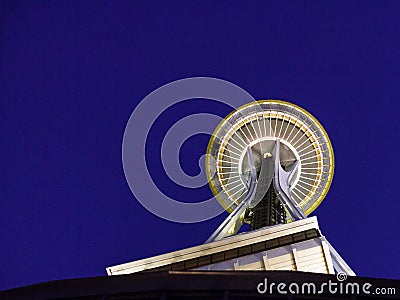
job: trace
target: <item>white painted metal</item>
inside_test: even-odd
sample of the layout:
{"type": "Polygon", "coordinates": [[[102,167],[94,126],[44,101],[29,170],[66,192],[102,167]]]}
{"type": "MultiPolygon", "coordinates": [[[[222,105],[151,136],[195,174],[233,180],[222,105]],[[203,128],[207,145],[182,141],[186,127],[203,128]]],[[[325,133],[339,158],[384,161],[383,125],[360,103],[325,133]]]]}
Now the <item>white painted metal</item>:
{"type": "Polygon", "coordinates": [[[221,271],[222,270],[285,270],[331,274],[335,273],[333,268],[332,261],[329,256],[326,256],[323,248],[324,238],[320,237],[312,239],[290,245],[268,250],[253,254],[197,268],[193,269],[196,270],[221,271]]]}
{"type": "MultiPolygon", "coordinates": [[[[196,268],[193,270],[286,270],[323,273],[331,274],[335,273],[328,243],[324,236],[264,251],[196,268]]],[[[286,224],[279,225],[229,237],[219,241],[201,245],[161,255],[107,268],[107,274],[112,275],[129,274],[164,266],[166,265],[220,252],[239,247],[254,244],[263,241],[267,241],[276,238],[302,232],[311,229],[319,230],[316,216],[306,219],[286,224]]]]}
{"type": "MultiPolygon", "coordinates": [[[[268,227],[229,237],[218,241],[205,244],[160,255],[131,262],[106,268],[108,275],[128,274],[151,269],[195,258],[228,250],[234,248],[240,247],[253,244],[296,233],[299,233],[311,229],[319,230],[317,218],[315,216],[294,222],[268,227]]],[[[272,249],[271,255],[274,253],[272,249]]],[[[261,255],[261,261],[263,260],[261,255]]]]}

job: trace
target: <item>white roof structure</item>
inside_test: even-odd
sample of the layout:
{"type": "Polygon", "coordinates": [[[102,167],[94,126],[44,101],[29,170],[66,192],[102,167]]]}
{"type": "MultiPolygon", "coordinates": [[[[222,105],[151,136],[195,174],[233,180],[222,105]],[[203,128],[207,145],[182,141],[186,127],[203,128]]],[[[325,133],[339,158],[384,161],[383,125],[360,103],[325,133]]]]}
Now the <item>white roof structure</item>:
{"type": "Polygon", "coordinates": [[[329,244],[321,234],[316,217],[312,217],[294,222],[264,228],[228,237],[221,240],[152,257],[118,265],[106,268],[109,275],[129,274],[139,272],[169,270],[288,270],[334,274],[333,264],[329,248],[329,244]]]}

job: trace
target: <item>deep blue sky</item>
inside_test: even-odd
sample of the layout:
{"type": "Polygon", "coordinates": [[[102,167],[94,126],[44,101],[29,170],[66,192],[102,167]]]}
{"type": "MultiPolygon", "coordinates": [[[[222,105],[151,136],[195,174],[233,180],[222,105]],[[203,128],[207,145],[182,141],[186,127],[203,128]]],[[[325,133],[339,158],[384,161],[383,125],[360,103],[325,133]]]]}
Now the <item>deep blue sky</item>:
{"type": "MultiPolygon", "coordinates": [[[[225,214],[206,222],[188,225],[172,223],[152,215],[136,201],[125,180],[121,160],[121,145],[125,125],[132,111],[142,98],[163,84],[186,77],[207,76],[228,80],[242,87],[259,99],[284,99],[300,105],[316,116],[325,127],[333,143],[336,161],[334,181],[326,199],[316,211],[323,232],[359,275],[400,279],[398,228],[400,203],[398,194],[400,161],[399,157],[400,69],[400,3],[395,1],[251,1],[195,1],[158,2],[114,1],[2,1],[0,7],[0,290],[48,280],[105,275],[105,267],[203,243],[225,216],[225,214]]],[[[207,100],[201,108],[190,101],[183,106],[169,109],[155,125],[153,137],[161,139],[163,128],[181,117],[183,112],[208,111],[223,115],[230,111],[207,100]]],[[[186,141],[181,161],[187,173],[196,174],[198,157],[205,152],[208,136],[201,135],[186,141]]],[[[158,184],[171,194],[178,193],[181,199],[210,194],[207,187],[194,191],[180,191],[170,182],[163,180],[158,184]]],[[[155,162],[150,170],[155,177],[164,178],[157,164],[158,151],[150,153],[155,162]]]]}

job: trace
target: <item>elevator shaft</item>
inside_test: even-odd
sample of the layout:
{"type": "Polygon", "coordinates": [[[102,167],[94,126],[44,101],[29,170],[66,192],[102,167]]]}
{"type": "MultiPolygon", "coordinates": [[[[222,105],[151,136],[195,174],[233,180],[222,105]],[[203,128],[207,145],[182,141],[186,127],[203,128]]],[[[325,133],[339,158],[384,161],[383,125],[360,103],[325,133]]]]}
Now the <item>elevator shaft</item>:
{"type": "Polygon", "coordinates": [[[258,204],[252,209],[250,226],[251,230],[259,229],[263,227],[286,223],[286,213],[284,208],[279,198],[275,192],[274,185],[272,182],[264,196],[258,204]]]}

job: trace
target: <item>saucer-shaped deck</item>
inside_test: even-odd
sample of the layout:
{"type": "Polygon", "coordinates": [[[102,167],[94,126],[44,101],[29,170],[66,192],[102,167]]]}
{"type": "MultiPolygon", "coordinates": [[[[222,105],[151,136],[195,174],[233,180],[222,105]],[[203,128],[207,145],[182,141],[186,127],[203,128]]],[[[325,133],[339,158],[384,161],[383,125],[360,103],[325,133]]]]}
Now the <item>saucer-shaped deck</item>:
{"type": "Polygon", "coordinates": [[[295,162],[299,160],[299,165],[295,175],[290,183],[290,192],[292,197],[300,206],[306,215],[310,214],[321,202],[329,189],[332,180],[334,168],[334,158],[332,146],[328,136],[321,124],[309,113],[296,105],[287,102],[276,100],[259,100],[245,105],[235,110],[219,124],[210,140],[207,151],[206,167],[209,184],[214,194],[223,207],[230,212],[246,197],[250,171],[247,148],[251,146],[256,170],[260,168],[261,157],[267,153],[272,154],[275,150],[276,140],[280,139],[280,161],[283,168],[288,171],[295,162]]]}

